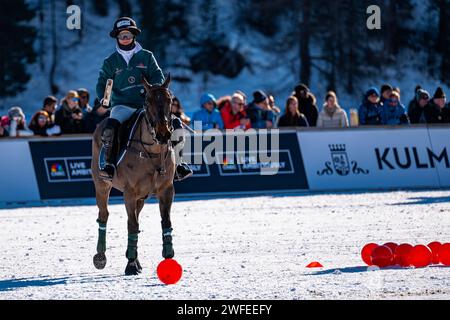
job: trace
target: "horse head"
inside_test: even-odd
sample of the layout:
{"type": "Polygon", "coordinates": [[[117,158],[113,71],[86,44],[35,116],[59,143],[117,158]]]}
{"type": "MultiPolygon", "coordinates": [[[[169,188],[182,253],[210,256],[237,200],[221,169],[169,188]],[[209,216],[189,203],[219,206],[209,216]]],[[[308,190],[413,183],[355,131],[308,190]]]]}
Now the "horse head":
{"type": "Polygon", "coordinates": [[[144,108],[150,122],[150,125],[154,127],[157,141],[161,144],[167,144],[171,137],[173,129],[171,123],[171,113],[172,95],[169,89],[169,85],[171,80],[170,74],[169,74],[162,85],[150,85],[147,80],[143,77],[142,80],[146,93],[145,103],[144,108]]]}

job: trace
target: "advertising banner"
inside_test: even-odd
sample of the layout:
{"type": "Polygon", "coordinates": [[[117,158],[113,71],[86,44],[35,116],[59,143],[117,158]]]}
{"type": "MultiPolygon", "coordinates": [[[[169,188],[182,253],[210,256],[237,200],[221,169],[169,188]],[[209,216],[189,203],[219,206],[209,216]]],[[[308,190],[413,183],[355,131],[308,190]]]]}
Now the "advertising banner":
{"type": "Polygon", "coordinates": [[[445,158],[442,154],[442,148],[432,149],[427,128],[389,128],[379,129],[367,129],[313,132],[298,132],[298,140],[301,148],[309,185],[311,190],[355,190],[366,189],[439,187],[439,176],[436,168],[445,165],[445,158]]]}
{"type": "Polygon", "coordinates": [[[0,174],[1,178],[0,189],[0,202],[17,201],[39,201],[40,198],[38,186],[34,172],[33,164],[29,148],[28,141],[24,139],[2,139],[0,142],[0,174]]]}
{"type": "MultiPolygon", "coordinates": [[[[308,185],[295,132],[286,132],[277,137],[277,146],[272,147],[270,133],[261,150],[262,142],[258,134],[256,140],[256,148],[252,148],[250,142],[253,138],[246,135],[244,141],[244,148],[239,149],[239,134],[232,134],[231,138],[236,142],[232,149],[226,148],[230,142],[230,136],[220,135],[214,137],[201,135],[191,136],[183,151],[183,158],[185,162],[189,163],[194,172],[193,176],[183,181],[175,183],[176,194],[230,193],[281,190],[308,190],[308,185]],[[196,146],[201,146],[197,151],[196,146]]],[[[29,143],[41,199],[62,199],[95,197],[95,191],[91,176],[91,137],[86,137],[67,139],[61,138],[37,140],[31,140],[29,143]]],[[[113,189],[111,196],[117,196],[121,193],[113,189]]]]}
{"type": "Polygon", "coordinates": [[[440,187],[450,187],[450,128],[440,128],[436,127],[429,129],[429,134],[431,141],[431,146],[432,152],[429,153],[430,163],[435,166],[438,173],[440,187]]]}

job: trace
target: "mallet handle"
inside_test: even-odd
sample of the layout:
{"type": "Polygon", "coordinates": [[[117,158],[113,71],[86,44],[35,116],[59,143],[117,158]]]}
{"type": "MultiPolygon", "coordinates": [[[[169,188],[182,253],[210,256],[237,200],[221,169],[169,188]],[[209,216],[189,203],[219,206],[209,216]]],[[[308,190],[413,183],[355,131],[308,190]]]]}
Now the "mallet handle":
{"type": "Polygon", "coordinates": [[[104,95],[103,99],[102,104],[104,107],[108,107],[109,106],[111,97],[113,84],[113,80],[112,79],[108,79],[105,88],[104,95]]]}

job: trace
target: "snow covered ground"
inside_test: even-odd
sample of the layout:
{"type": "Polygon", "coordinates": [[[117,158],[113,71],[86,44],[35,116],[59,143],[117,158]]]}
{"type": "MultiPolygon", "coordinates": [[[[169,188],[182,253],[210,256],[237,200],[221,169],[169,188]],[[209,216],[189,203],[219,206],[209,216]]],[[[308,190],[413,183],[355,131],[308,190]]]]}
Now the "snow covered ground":
{"type": "Polygon", "coordinates": [[[446,191],[399,191],[391,192],[324,194],[297,194],[265,196],[179,199],[173,204],[174,246],[177,260],[183,267],[183,277],[177,285],[163,286],[157,278],[155,270],[161,259],[161,232],[157,204],[153,201],[148,203],[142,212],[139,254],[144,273],[136,277],[125,277],[123,273],[126,265],[125,253],[127,237],[125,207],[120,203],[111,204],[107,241],[108,264],[103,271],[96,270],[92,264],[92,257],[95,252],[97,232],[96,217],[98,208],[91,202],[83,205],[17,208],[0,209],[1,230],[0,237],[0,299],[394,299],[401,298],[424,299],[450,299],[450,268],[436,266],[420,269],[393,269],[369,271],[363,265],[359,253],[364,244],[374,241],[380,243],[391,241],[427,244],[432,241],[450,242],[450,193],[446,191]],[[304,267],[311,261],[319,261],[325,266],[321,269],[308,269],[304,267]]]}

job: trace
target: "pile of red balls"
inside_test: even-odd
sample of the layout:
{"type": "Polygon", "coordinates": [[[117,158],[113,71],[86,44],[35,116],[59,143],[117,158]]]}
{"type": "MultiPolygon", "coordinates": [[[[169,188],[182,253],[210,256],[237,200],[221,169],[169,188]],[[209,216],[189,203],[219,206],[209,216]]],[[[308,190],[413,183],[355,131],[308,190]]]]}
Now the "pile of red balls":
{"type": "Polygon", "coordinates": [[[377,266],[381,268],[398,265],[402,267],[412,267],[420,268],[428,266],[432,264],[442,264],[446,266],[450,266],[450,243],[441,244],[440,242],[432,242],[426,246],[421,244],[413,246],[410,244],[405,243],[400,245],[390,242],[383,245],[372,243],[365,245],[361,252],[362,259],[368,266],[377,266]]]}

